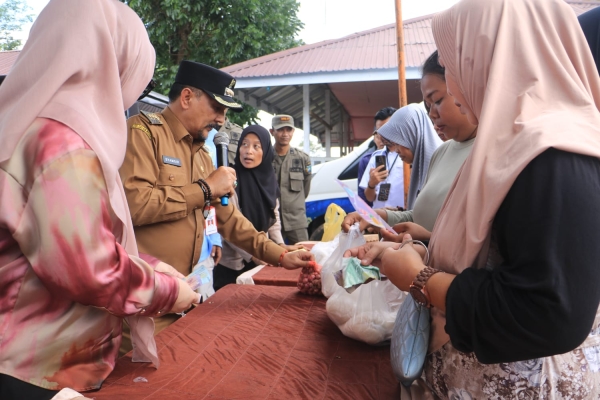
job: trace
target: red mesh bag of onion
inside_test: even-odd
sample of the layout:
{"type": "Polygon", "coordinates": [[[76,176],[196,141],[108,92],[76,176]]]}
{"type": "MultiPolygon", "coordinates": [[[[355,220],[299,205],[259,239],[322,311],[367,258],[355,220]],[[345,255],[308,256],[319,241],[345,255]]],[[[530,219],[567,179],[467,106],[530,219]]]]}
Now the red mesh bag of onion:
{"type": "Polygon", "coordinates": [[[309,267],[303,267],[298,279],[297,287],[301,293],[312,295],[318,295],[322,294],[321,287],[321,266],[313,261],[309,261],[309,267]]]}

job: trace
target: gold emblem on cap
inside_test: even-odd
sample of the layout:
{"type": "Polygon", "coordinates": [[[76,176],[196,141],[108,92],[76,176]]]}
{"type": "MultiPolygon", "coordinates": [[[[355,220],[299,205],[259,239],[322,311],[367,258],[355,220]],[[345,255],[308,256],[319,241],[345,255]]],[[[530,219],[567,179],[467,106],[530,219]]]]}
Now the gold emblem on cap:
{"type": "Polygon", "coordinates": [[[234,97],[234,91],[229,88],[225,88],[225,92],[224,94],[225,96],[234,97]]]}
{"type": "Polygon", "coordinates": [[[288,117],[280,117],[280,119],[282,122],[284,121],[288,121],[291,119],[288,117]]]}
{"type": "Polygon", "coordinates": [[[233,89],[236,83],[236,80],[234,79],[232,79],[231,84],[230,82],[229,88],[233,89]]]}

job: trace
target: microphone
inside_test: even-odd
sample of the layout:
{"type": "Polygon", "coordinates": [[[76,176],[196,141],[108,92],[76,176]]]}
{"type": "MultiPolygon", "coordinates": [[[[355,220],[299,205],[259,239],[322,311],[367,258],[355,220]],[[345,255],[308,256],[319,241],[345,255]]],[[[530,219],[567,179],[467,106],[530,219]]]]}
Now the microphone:
{"type": "MultiPolygon", "coordinates": [[[[228,151],[229,139],[228,135],[224,132],[218,132],[214,137],[213,141],[215,145],[216,149],[217,159],[217,167],[223,166],[228,167],[228,151]]],[[[221,197],[221,206],[227,206],[229,202],[229,195],[227,194],[221,197]]]]}

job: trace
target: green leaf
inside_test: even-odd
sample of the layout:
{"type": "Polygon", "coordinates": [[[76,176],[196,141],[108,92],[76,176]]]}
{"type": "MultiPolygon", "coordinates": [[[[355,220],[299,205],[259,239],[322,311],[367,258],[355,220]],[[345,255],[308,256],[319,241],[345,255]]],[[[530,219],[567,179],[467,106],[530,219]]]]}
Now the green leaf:
{"type": "MultiPolygon", "coordinates": [[[[220,68],[300,45],[301,41],[294,39],[303,26],[297,16],[299,5],[298,0],[125,0],[121,0],[134,9],[145,23],[157,56],[155,78],[158,83],[157,91],[166,94],[171,86],[180,61],[186,59],[197,61],[220,68]]],[[[256,120],[258,111],[249,105],[244,105],[244,111],[240,113],[228,112],[228,118],[242,126],[256,120]]]]}

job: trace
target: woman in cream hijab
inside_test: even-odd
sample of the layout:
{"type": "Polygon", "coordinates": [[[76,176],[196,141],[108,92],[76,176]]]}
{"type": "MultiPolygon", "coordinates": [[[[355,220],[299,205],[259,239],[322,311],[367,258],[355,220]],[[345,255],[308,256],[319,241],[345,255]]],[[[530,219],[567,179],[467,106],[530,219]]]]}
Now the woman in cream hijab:
{"type": "Polygon", "coordinates": [[[416,298],[433,305],[430,347],[423,376],[428,388],[439,398],[481,399],[490,398],[598,398],[600,394],[600,266],[600,211],[600,83],[594,60],[572,9],[561,0],[465,0],[433,18],[432,30],[445,69],[448,87],[460,108],[478,128],[478,135],[471,154],[457,177],[436,222],[430,244],[433,267],[444,272],[426,269],[418,252],[420,246],[407,245],[398,250],[379,244],[348,252],[368,262],[374,260],[400,289],[407,290],[420,274],[426,281],[425,290],[413,289],[416,298]]]}
{"type": "Polygon", "coordinates": [[[186,309],[199,298],[185,282],[162,272],[170,269],[155,260],[138,254],[130,217],[118,171],[124,157],[127,137],[124,111],[133,104],[151,79],[154,67],[154,52],[142,22],[130,8],[115,0],[51,0],[33,25],[28,41],[0,90],[0,399],[48,399],[65,386],[80,391],[98,389],[114,367],[120,343],[123,318],[128,317],[135,343],[134,360],[157,362],[151,316],[186,309]]]}

